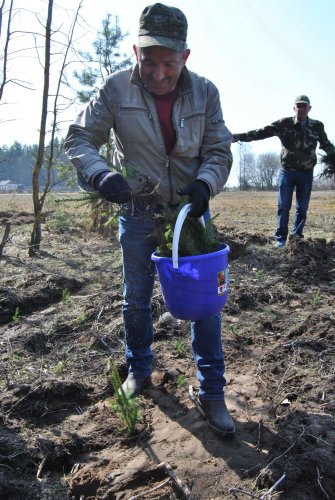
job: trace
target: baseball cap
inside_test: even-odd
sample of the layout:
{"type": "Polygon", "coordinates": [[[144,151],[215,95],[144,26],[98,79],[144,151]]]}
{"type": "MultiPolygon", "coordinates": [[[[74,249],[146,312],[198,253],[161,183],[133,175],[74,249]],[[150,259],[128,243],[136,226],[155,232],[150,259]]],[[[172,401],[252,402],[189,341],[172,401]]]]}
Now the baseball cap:
{"type": "Polygon", "coordinates": [[[171,7],[160,3],[156,3],[146,7],[141,14],[139,25],[139,47],[143,48],[153,46],[160,46],[169,48],[177,52],[181,52],[185,48],[187,36],[187,20],[182,11],[175,7],[171,7]]]}
{"type": "Polygon", "coordinates": [[[300,103],[304,103],[310,105],[310,101],[308,97],[305,95],[301,95],[297,96],[294,102],[295,104],[300,103]]]}

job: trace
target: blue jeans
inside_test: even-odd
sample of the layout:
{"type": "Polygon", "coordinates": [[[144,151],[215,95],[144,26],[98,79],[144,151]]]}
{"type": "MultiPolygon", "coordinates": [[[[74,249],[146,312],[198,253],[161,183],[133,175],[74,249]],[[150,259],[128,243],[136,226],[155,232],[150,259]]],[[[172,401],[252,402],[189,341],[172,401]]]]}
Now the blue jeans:
{"type": "MultiPolygon", "coordinates": [[[[153,353],[151,347],[153,340],[153,330],[151,310],[151,300],[153,291],[155,275],[155,265],[150,256],[156,249],[158,242],[155,237],[156,229],[154,218],[147,216],[136,216],[126,213],[119,217],[119,239],[122,251],[124,283],[124,293],[123,314],[126,344],[125,353],[129,373],[133,373],[139,377],[146,377],[151,374],[153,353]]],[[[223,390],[226,384],[224,376],[224,357],[221,336],[221,318],[219,315],[191,323],[191,337],[193,357],[197,365],[197,376],[200,383],[199,396],[204,399],[220,400],[225,398],[223,390]]],[[[205,218],[210,218],[209,211],[205,218]]]]}
{"type": "Polygon", "coordinates": [[[278,211],[278,226],[275,233],[277,241],[285,242],[288,236],[289,213],[291,208],[294,189],[296,190],[296,207],[294,224],[292,233],[303,238],[303,231],[307,217],[307,212],[312,191],[313,177],[313,169],[307,170],[287,170],[281,169],[279,175],[278,211]]]}

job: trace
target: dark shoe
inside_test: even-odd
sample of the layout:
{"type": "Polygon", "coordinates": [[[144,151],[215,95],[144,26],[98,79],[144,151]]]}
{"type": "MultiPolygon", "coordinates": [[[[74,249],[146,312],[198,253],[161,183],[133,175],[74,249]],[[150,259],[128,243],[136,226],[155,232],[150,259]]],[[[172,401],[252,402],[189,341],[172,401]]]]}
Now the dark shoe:
{"type": "Polygon", "coordinates": [[[136,396],[140,394],[142,390],[151,385],[151,377],[140,378],[135,376],[131,373],[132,374],[128,374],[128,376],[124,383],[122,384],[122,388],[125,393],[130,397],[136,396]]]}
{"type": "Polygon", "coordinates": [[[216,432],[222,435],[233,435],[235,432],[235,426],[232,418],[227,408],[224,400],[211,400],[199,399],[199,404],[205,415],[208,425],[216,432]]]}

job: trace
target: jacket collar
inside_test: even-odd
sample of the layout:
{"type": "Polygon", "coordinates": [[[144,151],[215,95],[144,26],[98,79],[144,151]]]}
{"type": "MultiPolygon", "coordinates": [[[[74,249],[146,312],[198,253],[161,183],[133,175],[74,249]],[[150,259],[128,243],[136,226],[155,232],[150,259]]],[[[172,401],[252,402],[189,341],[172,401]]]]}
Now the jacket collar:
{"type": "MultiPolygon", "coordinates": [[[[293,121],[294,125],[298,125],[296,124],[299,123],[297,119],[297,118],[296,114],[293,118],[293,121]]],[[[308,124],[310,120],[308,116],[307,115],[306,121],[306,125],[308,124]]]]}
{"type": "MultiPolygon", "coordinates": [[[[185,93],[191,91],[192,87],[191,77],[189,72],[185,65],[184,66],[181,73],[179,80],[179,84],[181,93],[185,93]]],[[[139,74],[139,67],[137,63],[133,68],[131,73],[130,80],[131,83],[136,85],[144,89],[145,88],[139,74]]]]}

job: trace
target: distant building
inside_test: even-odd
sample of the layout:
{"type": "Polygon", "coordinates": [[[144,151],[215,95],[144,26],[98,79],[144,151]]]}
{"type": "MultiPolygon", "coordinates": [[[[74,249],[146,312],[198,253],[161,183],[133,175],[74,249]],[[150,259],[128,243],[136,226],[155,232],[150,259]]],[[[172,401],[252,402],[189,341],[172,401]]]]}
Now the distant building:
{"type": "Polygon", "coordinates": [[[3,180],[1,181],[0,182],[0,193],[6,193],[18,191],[22,191],[23,189],[23,185],[14,183],[13,181],[9,180],[3,180]]]}

